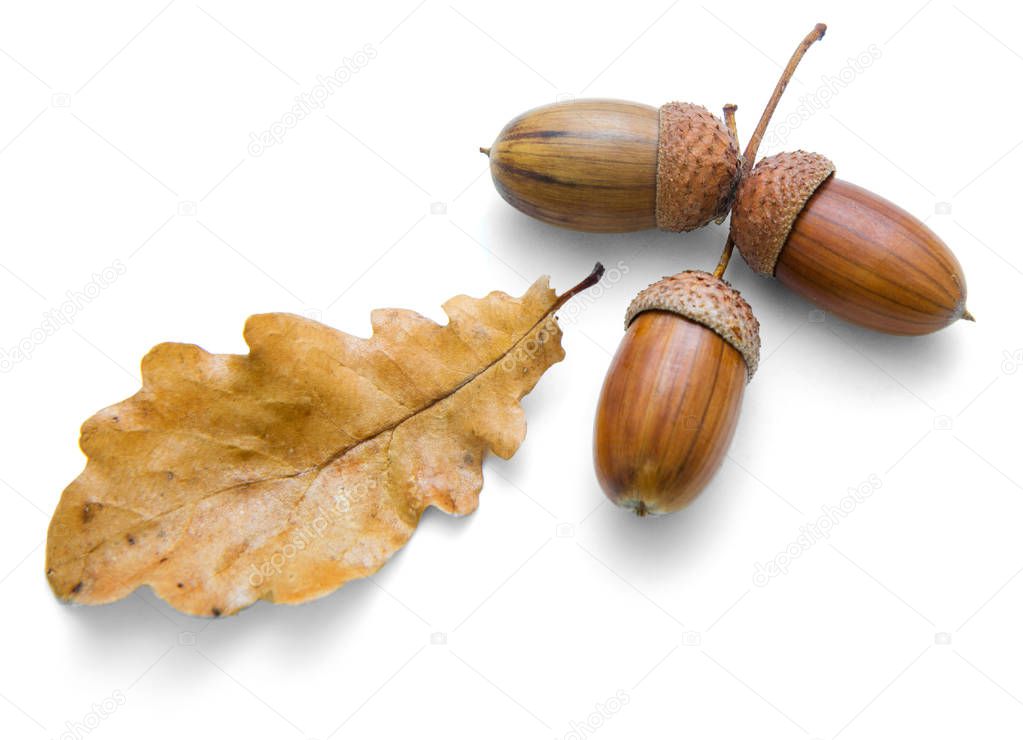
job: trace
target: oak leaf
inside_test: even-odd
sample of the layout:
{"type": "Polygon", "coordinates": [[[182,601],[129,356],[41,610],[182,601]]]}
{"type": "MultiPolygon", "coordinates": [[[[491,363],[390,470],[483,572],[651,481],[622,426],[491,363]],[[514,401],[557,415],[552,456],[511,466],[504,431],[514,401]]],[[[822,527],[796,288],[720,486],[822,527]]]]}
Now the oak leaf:
{"type": "Polygon", "coordinates": [[[479,299],[459,295],[443,305],[449,323],[443,326],[409,310],[383,309],[371,312],[372,337],[357,338],[300,316],[279,313],[251,316],[244,329],[248,355],[210,354],[196,345],[171,343],[157,345],[142,361],[142,389],[131,398],[100,411],[83,425],[79,444],[89,460],[83,472],[65,489],[49,527],[46,576],[58,598],[92,605],[121,599],[145,583],[178,610],[197,615],[231,614],[259,599],[296,604],[329,593],[350,580],[373,574],[409,539],[428,505],[459,516],[475,511],[482,482],[482,458],[487,451],[510,458],[525,436],[525,419],[519,402],[550,366],[564,358],[555,312],[570,296],[596,282],[602,269],[598,266],[588,279],[559,298],[542,277],[520,299],[496,292],[479,299]]]}

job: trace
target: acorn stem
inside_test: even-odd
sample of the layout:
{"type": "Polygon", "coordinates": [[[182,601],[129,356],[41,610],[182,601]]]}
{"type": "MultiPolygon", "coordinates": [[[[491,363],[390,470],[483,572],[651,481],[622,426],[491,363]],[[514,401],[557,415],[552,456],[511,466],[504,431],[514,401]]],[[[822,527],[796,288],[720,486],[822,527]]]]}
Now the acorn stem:
{"type": "MultiPolygon", "coordinates": [[[[737,109],[737,105],[729,103],[723,106],[723,118],[729,133],[738,148],[738,136],[735,118],[735,113],[737,109]]],[[[727,211],[713,221],[718,225],[722,224],[728,215],[727,211]]],[[[734,197],[734,189],[730,197],[734,197]]]]}
{"type": "Polygon", "coordinates": [[[811,45],[823,37],[826,31],[826,24],[818,23],[814,28],[802,41],[796,49],[782,73],[743,154],[742,170],[744,176],[751,172],[758,149],[769,123],[786,88],[802,58],[811,45]]]}
{"type": "Polygon", "coordinates": [[[479,150],[481,153],[489,157],[491,149],[488,147],[480,147],[479,150]]]}
{"type": "Polygon", "coordinates": [[[731,234],[729,234],[717,266],[713,273],[714,277],[720,279],[723,277],[728,265],[733,251],[734,243],[731,234]]]}
{"type": "Polygon", "coordinates": [[[738,144],[738,137],[735,119],[735,113],[738,105],[729,103],[724,105],[723,110],[723,117],[726,125],[732,137],[736,140],[736,144],[738,144]]]}

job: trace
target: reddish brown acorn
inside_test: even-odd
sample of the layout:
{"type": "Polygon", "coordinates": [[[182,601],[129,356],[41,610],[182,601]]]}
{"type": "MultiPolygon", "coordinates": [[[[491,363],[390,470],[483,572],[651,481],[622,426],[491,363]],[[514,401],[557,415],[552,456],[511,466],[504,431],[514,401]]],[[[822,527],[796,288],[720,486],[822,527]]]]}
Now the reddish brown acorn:
{"type": "Polygon", "coordinates": [[[962,270],[952,251],[925,224],[892,203],[860,187],[835,178],[833,163],[822,155],[799,151],[764,158],[741,183],[732,209],[731,238],[750,267],[763,275],[772,276],[819,306],[851,322],[893,334],[918,335],[936,331],[961,318],[972,319],[965,307],[966,287],[962,270]]]}
{"type": "Polygon", "coordinates": [[[747,302],[727,282],[706,272],[686,271],[654,283],[636,296],[626,313],[626,333],[607,373],[597,409],[594,436],[594,457],[598,480],[608,499],[640,515],[669,513],[685,507],[709,481],[722,462],[736,427],[745,386],[756,370],[759,357],[759,325],[747,302]]]}

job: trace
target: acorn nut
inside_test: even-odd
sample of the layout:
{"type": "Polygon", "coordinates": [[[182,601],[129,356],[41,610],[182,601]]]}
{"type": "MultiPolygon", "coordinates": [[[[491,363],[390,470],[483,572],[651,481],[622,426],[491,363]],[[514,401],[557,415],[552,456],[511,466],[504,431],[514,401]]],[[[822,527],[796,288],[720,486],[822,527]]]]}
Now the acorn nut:
{"type": "Polygon", "coordinates": [[[732,211],[731,238],[749,266],[761,275],[774,276],[787,287],[846,320],[892,334],[916,335],[934,332],[962,318],[973,320],[965,307],[966,286],[962,268],[953,253],[933,231],[906,211],[869,191],[834,177],[834,164],[821,154],[798,151],[775,155],[762,160],[740,184],[732,211]]]}
{"type": "Polygon", "coordinates": [[[687,103],[669,103],[659,108],[623,101],[594,99],[555,103],[526,112],[506,125],[488,151],[491,171],[497,191],[509,203],[526,214],[555,225],[591,232],[622,232],[658,228],[675,231],[693,230],[727,213],[739,174],[739,146],[722,121],[703,107],[687,103]]]}
{"type": "Polygon", "coordinates": [[[725,281],[703,271],[688,271],[660,280],[639,293],[627,310],[625,335],[607,373],[598,403],[594,434],[594,457],[598,480],[608,499],[640,515],[669,513],[685,507],[709,481],[722,462],[734,432],[745,386],[756,370],[759,357],[759,324],[747,302],[725,281]]]}

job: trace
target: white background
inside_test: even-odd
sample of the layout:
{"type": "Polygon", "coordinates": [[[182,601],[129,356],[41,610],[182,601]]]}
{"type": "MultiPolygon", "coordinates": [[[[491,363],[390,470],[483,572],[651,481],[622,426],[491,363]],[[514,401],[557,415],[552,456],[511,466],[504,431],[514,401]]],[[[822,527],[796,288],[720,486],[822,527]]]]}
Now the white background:
{"type": "Polygon", "coordinates": [[[457,737],[1017,737],[1023,722],[1023,567],[1020,424],[1023,377],[1018,219],[1023,28],[1011,4],[732,3],[708,8],[688,3],[422,2],[284,5],[158,2],[21,4],[0,10],[0,348],[30,339],[32,356],[1,375],[0,726],[3,737],[384,737],[438,735],[457,737]],[[567,356],[525,401],[530,433],[512,461],[488,460],[480,510],[461,521],[430,511],[411,543],[376,576],[302,607],[258,605],[220,621],[184,618],[145,590],[106,608],[68,608],[53,600],[43,574],[45,528],[62,489],[83,467],[77,428],[91,413],[136,391],[139,358],[159,340],[191,341],[221,353],[245,351],[240,332],[247,314],[276,310],[303,313],[365,336],[371,307],[408,306],[441,321],[440,303],[456,293],[516,292],[543,273],[561,290],[582,279],[597,258],[625,275],[563,315],[567,356]],[[801,96],[834,95],[785,136],[784,146],[826,152],[845,179],[875,190],[924,219],[953,247],[964,267],[976,321],[918,340],[877,335],[825,316],[734,260],[729,274],[761,319],[764,361],[746,395],[740,427],[722,471],[692,507],[668,518],[639,520],[603,501],[589,452],[594,405],[630,296],[664,273],[714,266],[726,226],[689,234],[579,235],[532,222],[499,200],[478,149],[517,113],[564,96],[607,96],[647,102],[736,103],[744,142],[793,46],[819,19],[830,23],[828,36],[808,53],[776,119],[796,116],[801,96]],[[260,157],[249,152],[250,137],[280,120],[299,96],[369,43],[377,56],[260,157]],[[52,337],[31,340],[45,314],[117,263],[126,269],[52,337]],[[818,542],[798,544],[801,529],[873,476],[879,487],[818,542]],[[757,586],[754,573],[792,546],[787,572],[757,586]],[[874,49],[878,59],[836,85],[849,59],[874,49]],[[108,717],[90,713],[111,696],[124,699],[108,717]]]}

